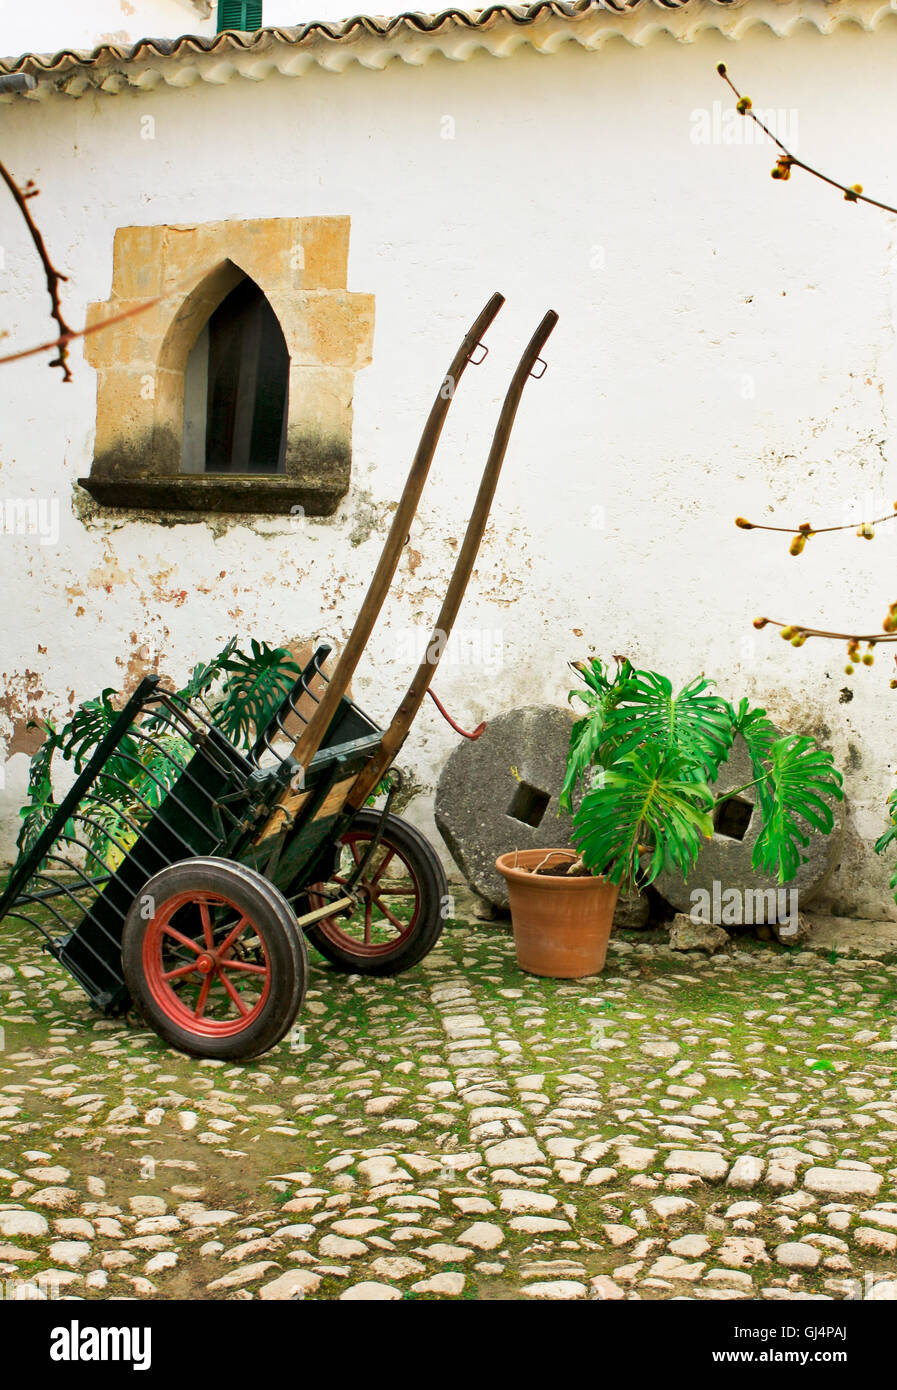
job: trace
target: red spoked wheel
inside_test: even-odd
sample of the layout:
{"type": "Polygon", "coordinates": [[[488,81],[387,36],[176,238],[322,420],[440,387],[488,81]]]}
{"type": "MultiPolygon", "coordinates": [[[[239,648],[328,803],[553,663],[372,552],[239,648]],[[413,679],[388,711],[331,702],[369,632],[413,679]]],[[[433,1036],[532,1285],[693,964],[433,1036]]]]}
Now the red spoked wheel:
{"type": "Polygon", "coordinates": [[[145,977],[155,1002],[170,1018],[197,1033],[214,1037],[230,1036],[246,1027],[262,1011],[270,990],[271,968],[264,942],[251,918],[224,894],[194,890],[172,896],[160,906],[148,924],[143,941],[142,960],[145,977]]]}
{"type": "MultiPolygon", "coordinates": [[[[355,888],[358,906],[351,916],[326,917],[304,929],[311,944],[341,971],[371,975],[392,975],[413,967],[433,948],[441,933],[447,909],[448,894],[445,876],[440,860],[424,837],[411,824],[388,814],[377,849],[355,888]]],[[[307,892],[308,911],[325,905],[328,898],[336,895],[363,858],[380,827],[381,813],[361,810],[340,841],[339,862],[327,885],[312,885],[307,892]]]]}
{"type": "Polygon", "coordinates": [[[256,871],[227,860],[197,859],[170,866],[151,879],[131,908],[123,930],[122,953],[126,984],[148,1022],[166,1041],[193,1055],[222,1058],[244,1058],[260,1055],[283,1037],[295,1018],[307,983],[306,951],[291,909],[277,889],[256,871]]]}

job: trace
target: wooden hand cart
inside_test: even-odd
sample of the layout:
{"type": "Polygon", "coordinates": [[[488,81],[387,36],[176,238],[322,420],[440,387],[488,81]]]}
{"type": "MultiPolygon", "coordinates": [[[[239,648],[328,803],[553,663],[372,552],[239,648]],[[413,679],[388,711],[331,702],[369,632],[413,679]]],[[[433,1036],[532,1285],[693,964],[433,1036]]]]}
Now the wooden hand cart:
{"type": "Polygon", "coordinates": [[[449,407],[467,365],[485,359],[482,337],[505,301],[496,293],[467,332],[437,393],[368,593],[332,675],[322,669],[331,648],[321,645],[248,754],[238,751],[200,709],[164,689],[158,677],[144,678],[12,874],[0,902],[0,918],[23,918],[43,935],[47,948],[85,989],[95,1007],[109,1013],[123,1012],[132,1000],[162,1039],[192,1056],[249,1059],[271,1048],[290,1031],[305,995],[308,970],[305,936],[339,970],[366,975],[393,975],[418,963],[438,940],[446,914],[447,886],[439,859],[421,833],[389,811],[399,778],[392,766],[430,683],[455,619],[477,555],[523,388],[535,369],[558,315],[547,312],[519,361],[505,398],[459,556],[424,657],[387,729],[382,730],[345,694],[398,565],[449,407]],[[95,830],[109,821],[113,853],[97,854],[95,830]],[[390,785],[382,810],[365,810],[367,800],[386,778],[390,785]]]}

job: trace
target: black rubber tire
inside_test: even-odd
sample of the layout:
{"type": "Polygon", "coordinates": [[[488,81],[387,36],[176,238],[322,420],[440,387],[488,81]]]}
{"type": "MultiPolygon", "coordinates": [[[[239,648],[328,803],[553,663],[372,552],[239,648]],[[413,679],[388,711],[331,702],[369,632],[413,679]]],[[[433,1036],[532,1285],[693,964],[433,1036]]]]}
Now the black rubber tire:
{"type": "MultiPolygon", "coordinates": [[[[338,944],[329,938],[319,924],[313,924],[304,929],[309,942],[339,971],[367,976],[393,976],[408,970],[420,962],[435,946],[442,932],[448,898],[448,887],[441,861],[425,837],[414,827],[397,816],[388,814],[380,844],[394,847],[407,863],[417,884],[420,898],[414,930],[398,941],[394,949],[373,957],[357,954],[344,944],[338,944]]],[[[355,817],[347,833],[347,838],[361,833],[372,839],[380,823],[381,812],[362,809],[355,817]]],[[[300,902],[297,906],[297,917],[306,909],[300,902]]]]}
{"type": "Polygon", "coordinates": [[[274,1047],[292,1027],[304,997],[308,978],[307,949],[291,908],[277,888],[254,869],[226,859],[197,857],[168,866],[150,879],[130,909],[123,928],[122,945],[123,969],[128,990],[147,1023],[170,1045],[192,1056],[228,1060],[247,1060],[258,1056],[274,1047]],[[162,1007],[152,992],[145,968],[144,941],[154,919],[172,898],[195,891],[222,895],[249,918],[264,946],[269,966],[268,994],[254,1017],[237,1033],[212,1037],[183,1026],[162,1007]],[[148,921],[143,914],[147,896],[155,901],[155,911],[148,921]]]}

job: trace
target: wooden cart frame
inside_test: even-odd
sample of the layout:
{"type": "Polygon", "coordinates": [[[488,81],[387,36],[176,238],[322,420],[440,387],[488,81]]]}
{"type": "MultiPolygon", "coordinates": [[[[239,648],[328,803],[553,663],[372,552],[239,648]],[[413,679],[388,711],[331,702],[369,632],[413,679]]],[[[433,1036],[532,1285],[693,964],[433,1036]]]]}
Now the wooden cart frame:
{"type": "Polygon", "coordinates": [[[467,366],[485,360],[483,336],[505,301],[496,293],[463,338],[435,397],[377,568],[353,629],[330,675],[323,669],[331,648],[321,645],[247,755],[236,748],[197,705],[170,693],[157,677],[144,678],[12,874],[0,902],[0,920],[22,918],[41,933],[48,948],[106,1013],[123,1012],[133,1001],[166,1042],[196,1056],[242,1059],[258,1055],[279,1042],[294,1024],[307,983],[306,936],[339,970],[376,975],[399,973],[417,963],[436,943],[446,915],[447,883],[438,857],[419,832],[390,812],[399,777],[393,765],[428,688],[454,624],[481,543],[520,399],[527,380],[544,372],[541,352],[558,318],[546,313],[518,363],[508,388],[463,541],[426,652],[389,725],[381,730],[346,694],[396,572],[447,415],[467,366]],[[99,854],[96,834],[112,811],[116,830],[102,836],[110,850],[99,854]],[[384,805],[377,811],[364,809],[376,789],[387,787],[384,805]]]}

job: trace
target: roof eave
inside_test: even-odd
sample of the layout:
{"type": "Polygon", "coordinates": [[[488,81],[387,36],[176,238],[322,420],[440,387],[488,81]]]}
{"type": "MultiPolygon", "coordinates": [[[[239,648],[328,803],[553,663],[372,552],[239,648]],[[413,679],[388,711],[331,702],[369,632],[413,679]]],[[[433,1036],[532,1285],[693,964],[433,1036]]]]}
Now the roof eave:
{"type": "Polygon", "coordinates": [[[897,0],[540,0],[528,6],[495,5],[481,11],[445,10],[435,14],[407,13],[392,17],[356,16],[339,24],[313,22],[292,28],[269,28],[250,34],[231,31],[205,38],[187,34],[177,39],[144,39],[130,46],[104,45],[89,53],[67,50],[51,55],[28,54],[0,61],[0,101],[45,99],[51,92],[78,96],[89,90],[114,93],[130,89],[147,90],[163,84],[179,87],[203,81],[218,85],[237,75],[256,81],[274,73],[295,77],[315,66],[339,72],[354,64],[378,70],[395,60],[419,66],[437,54],[461,62],[483,51],[502,58],[525,46],[549,55],[569,42],[593,50],[618,37],[641,47],[663,32],[686,43],[711,29],[732,40],[759,25],[782,37],[806,23],[826,34],[847,23],[871,31],[897,12],[897,0]]]}

